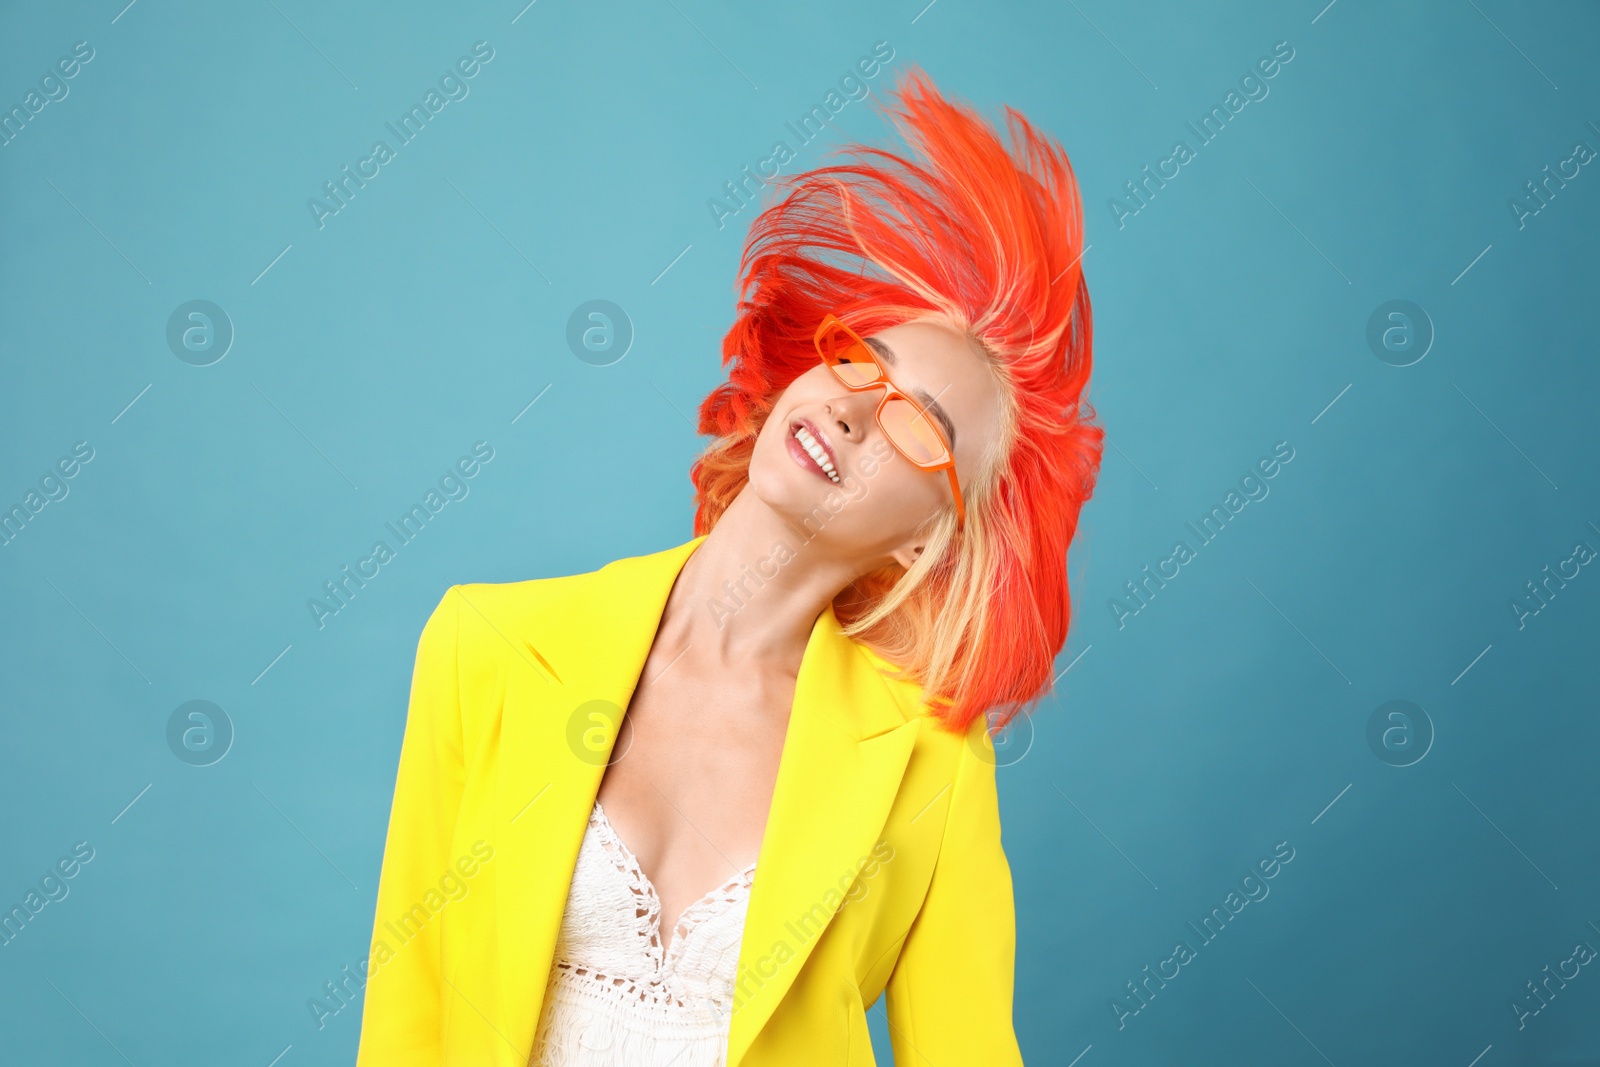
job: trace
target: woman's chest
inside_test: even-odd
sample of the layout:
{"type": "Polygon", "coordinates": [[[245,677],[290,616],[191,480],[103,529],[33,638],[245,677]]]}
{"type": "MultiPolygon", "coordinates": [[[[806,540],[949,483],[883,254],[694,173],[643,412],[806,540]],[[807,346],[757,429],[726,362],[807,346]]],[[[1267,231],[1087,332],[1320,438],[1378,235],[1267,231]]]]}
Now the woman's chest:
{"type": "Polygon", "coordinates": [[[787,709],[776,713],[769,707],[744,707],[726,695],[693,703],[690,691],[639,692],[628,708],[596,795],[617,833],[625,840],[659,895],[668,923],[699,896],[756,860],[763,842],[784,747],[787,709]]]}

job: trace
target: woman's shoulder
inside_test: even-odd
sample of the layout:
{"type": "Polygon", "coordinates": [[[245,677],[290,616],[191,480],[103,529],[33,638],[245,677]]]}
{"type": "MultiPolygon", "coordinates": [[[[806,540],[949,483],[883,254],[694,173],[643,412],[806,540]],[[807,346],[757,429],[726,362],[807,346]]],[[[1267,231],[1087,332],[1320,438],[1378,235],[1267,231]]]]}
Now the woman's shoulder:
{"type": "Polygon", "coordinates": [[[608,572],[626,560],[611,561],[587,570],[573,570],[558,567],[555,574],[498,582],[464,582],[449,586],[439,602],[446,605],[454,595],[462,606],[481,609],[512,621],[536,615],[562,603],[590,593],[597,582],[603,581],[608,572]]]}
{"type": "Polygon", "coordinates": [[[624,597],[630,585],[664,570],[673,554],[683,552],[689,545],[617,558],[588,569],[557,564],[550,575],[499,582],[464,582],[447,587],[434,609],[425,631],[449,632],[460,657],[493,661],[509,655],[521,657],[528,645],[561,644],[578,637],[576,632],[599,625],[624,597]]]}
{"type": "Polygon", "coordinates": [[[977,753],[986,748],[983,739],[988,733],[988,724],[983,715],[961,726],[954,726],[935,709],[923,685],[901,665],[889,659],[879,650],[859,639],[851,640],[861,654],[875,669],[895,698],[905,718],[920,720],[924,727],[918,746],[942,750],[951,756],[964,746],[977,753]]]}
{"type": "Polygon", "coordinates": [[[487,634],[521,631],[572,595],[575,576],[560,576],[498,583],[488,582],[461,583],[448,586],[433,609],[424,630],[424,640],[430,632],[447,633],[460,650],[472,647],[478,638],[487,634]]]}
{"type": "Polygon", "coordinates": [[[587,592],[610,581],[626,580],[629,575],[653,568],[659,570],[679,561],[702,537],[665,548],[611,558],[602,563],[586,565],[580,562],[555,562],[550,575],[502,582],[462,583],[451,588],[467,596],[479,597],[499,605],[514,607],[587,592]]]}

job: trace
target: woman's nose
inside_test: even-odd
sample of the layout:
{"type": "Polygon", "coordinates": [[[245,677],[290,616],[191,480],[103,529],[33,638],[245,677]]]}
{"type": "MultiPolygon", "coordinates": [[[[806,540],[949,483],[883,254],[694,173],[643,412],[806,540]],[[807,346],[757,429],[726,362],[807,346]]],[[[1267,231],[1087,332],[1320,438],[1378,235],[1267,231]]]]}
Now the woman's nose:
{"type": "Polygon", "coordinates": [[[865,435],[871,420],[872,405],[874,398],[869,391],[851,391],[824,403],[824,409],[830,419],[851,442],[859,442],[865,435]]]}

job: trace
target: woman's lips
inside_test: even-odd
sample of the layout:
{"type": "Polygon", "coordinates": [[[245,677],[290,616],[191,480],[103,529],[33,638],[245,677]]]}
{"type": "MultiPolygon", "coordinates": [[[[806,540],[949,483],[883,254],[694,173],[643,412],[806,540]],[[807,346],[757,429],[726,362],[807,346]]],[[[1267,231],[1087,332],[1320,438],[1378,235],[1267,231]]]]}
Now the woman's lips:
{"type": "Polygon", "coordinates": [[[835,453],[826,435],[808,418],[801,416],[797,422],[803,425],[823,450],[836,471],[840,469],[839,457],[835,453]]]}
{"type": "Polygon", "coordinates": [[[803,467],[825,481],[831,486],[833,482],[805,449],[791,432],[788,436],[787,443],[787,449],[790,455],[803,467]]]}
{"type": "Polygon", "coordinates": [[[837,486],[841,482],[834,479],[806,449],[797,438],[796,431],[803,427],[825,456],[827,461],[842,481],[838,457],[824,436],[814,423],[803,415],[792,420],[787,428],[788,434],[787,449],[796,462],[825,480],[831,485],[837,486]]]}

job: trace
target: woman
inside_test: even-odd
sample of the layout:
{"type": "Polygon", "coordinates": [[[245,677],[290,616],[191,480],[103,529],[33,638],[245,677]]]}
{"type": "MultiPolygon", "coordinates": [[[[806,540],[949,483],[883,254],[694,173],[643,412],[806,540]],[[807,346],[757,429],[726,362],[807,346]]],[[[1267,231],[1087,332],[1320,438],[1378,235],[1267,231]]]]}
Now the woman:
{"type": "Polygon", "coordinates": [[[1099,468],[1102,432],[1081,400],[1092,366],[1079,197],[1066,155],[1009,108],[1010,151],[974,111],[945,99],[916,71],[894,91],[893,119],[924,162],[857,146],[864,161],[801,173],[754,223],[743,264],[740,315],[723,343],[730,376],[701,406],[701,430],[716,438],[690,471],[699,499],[693,540],[576,576],[451,588],[422,631],[378,897],[359,1064],[396,1064],[867,1065],[874,1062],[864,1011],[884,992],[895,1062],[996,1066],[1022,1063],[1011,1019],[1015,938],[1011,875],[1002,847],[990,733],[1047,693],[1069,621],[1066,554],[1099,468]]]}

